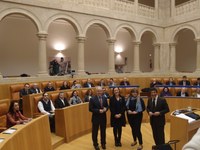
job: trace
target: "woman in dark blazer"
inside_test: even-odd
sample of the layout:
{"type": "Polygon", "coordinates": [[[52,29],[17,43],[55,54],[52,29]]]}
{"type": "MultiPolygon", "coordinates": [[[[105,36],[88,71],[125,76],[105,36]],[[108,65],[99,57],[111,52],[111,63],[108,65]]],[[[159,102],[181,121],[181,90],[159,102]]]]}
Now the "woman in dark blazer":
{"type": "Polygon", "coordinates": [[[113,132],[115,140],[115,146],[120,146],[120,147],[122,146],[121,142],[122,126],[125,126],[126,123],[125,118],[125,110],[126,108],[125,103],[125,99],[124,97],[120,95],[120,91],[118,87],[114,87],[116,88],[113,88],[113,95],[110,99],[110,103],[111,119],[111,125],[113,128],[113,132]]]}
{"type": "Polygon", "coordinates": [[[130,95],[127,100],[126,105],[127,111],[127,115],[128,121],[130,125],[132,130],[132,134],[134,141],[131,145],[131,146],[135,146],[137,143],[137,138],[139,142],[139,144],[137,150],[141,150],[143,147],[143,143],[141,131],[141,126],[143,115],[143,111],[145,110],[145,106],[144,102],[142,98],[138,96],[138,90],[136,89],[132,89],[130,95]]]}

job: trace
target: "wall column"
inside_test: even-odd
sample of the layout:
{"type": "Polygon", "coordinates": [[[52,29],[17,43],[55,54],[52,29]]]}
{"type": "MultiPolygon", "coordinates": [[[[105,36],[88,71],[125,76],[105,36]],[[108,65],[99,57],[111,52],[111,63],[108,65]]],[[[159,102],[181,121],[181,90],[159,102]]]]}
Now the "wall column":
{"type": "Polygon", "coordinates": [[[134,41],[133,44],[134,42],[134,50],[133,54],[134,52],[133,57],[133,66],[132,73],[140,73],[140,69],[139,62],[140,59],[138,58],[140,57],[139,54],[139,45],[142,43],[138,41],[134,41]]]}
{"type": "Polygon", "coordinates": [[[158,20],[159,16],[159,11],[158,4],[158,0],[155,0],[155,18],[157,18],[158,20]]]}
{"type": "Polygon", "coordinates": [[[46,46],[46,39],[48,34],[45,32],[41,32],[37,34],[37,35],[39,39],[39,50],[38,48],[39,52],[38,51],[39,57],[38,55],[39,59],[39,63],[38,66],[39,64],[39,69],[38,76],[49,76],[48,72],[47,71],[47,61],[46,46]]]}
{"type": "Polygon", "coordinates": [[[195,73],[198,73],[199,75],[200,71],[200,39],[195,39],[195,40],[197,43],[197,50],[196,63],[196,69],[195,73]]]}
{"type": "Polygon", "coordinates": [[[0,79],[3,79],[2,73],[0,71],[0,79]]]}
{"type": "Polygon", "coordinates": [[[154,46],[154,72],[159,72],[160,70],[160,44],[158,43],[153,44],[154,46]]]}
{"type": "Polygon", "coordinates": [[[170,43],[170,71],[171,73],[175,73],[176,71],[176,43],[170,43]]]}
{"type": "Polygon", "coordinates": [[[171,17],[174,17],[176,15],[175,4],[175,0],[171,0],[171,17]]]}
{"type": "Polygon", "coordinates": [[[139,5],[138,4],[138,0],[134,0],[135,11],[135,15],[139,14],[138,13],[138,9],[139,5]]]}
{"type": "Polygon", "coordinates": [[[76,64],[78,64],[78,68],[77,72],[79,75],[83,75],[87,73],[85,73],[85,69],[84,66],[85,68],[84,61],[84,46],[86,38],[82,36],[77,36],[79,37],[76,37],[78,45],[78,60],[77,58],[78,63],[76,64]]]}
{"type": "Polygon", "coordinates": [[[114,49],[114,45],[116,40],[114,39],[109,39],[107,40],[108,44],[108,60],[109,58],[108,63],[108,68],[109,66],[108,71],[108,73],[111,74],[116,73],[115,68],[115,60],[114,49]]]}

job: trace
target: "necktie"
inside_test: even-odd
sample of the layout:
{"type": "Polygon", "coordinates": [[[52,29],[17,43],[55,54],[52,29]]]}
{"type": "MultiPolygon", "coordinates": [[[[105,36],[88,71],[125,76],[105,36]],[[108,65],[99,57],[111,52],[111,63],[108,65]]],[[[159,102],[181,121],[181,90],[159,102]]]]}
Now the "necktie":
{"type": "Polygon", "coordinates": [[[155,101],[155,97],[152,102],[152,111],[155,112],[155,106],[156,108],[155,101]]]}
{"type": "Polygon", "coordinates": [[[103,104],[102,97],[99,97],[99,100],[101,108],[103,108],[103,104]]]}

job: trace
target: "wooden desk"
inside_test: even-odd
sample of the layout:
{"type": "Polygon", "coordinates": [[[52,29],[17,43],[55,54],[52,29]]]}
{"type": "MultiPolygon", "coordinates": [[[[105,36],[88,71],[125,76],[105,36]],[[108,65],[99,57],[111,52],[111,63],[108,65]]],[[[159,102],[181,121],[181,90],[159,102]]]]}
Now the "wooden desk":
{"type": "Polygon", "coordinates": [[[52,150],[51,139],[51,135],[49,125],[49,120],[47,115],[42,115],[44,116],[41,116],[24,125],[16,125],[12,127],[17,129],[14,133],[10,134],[5,134],[1,133],[0,136],[0,138],[4,138],[4,141],[0,143],[0,150],[52,150]]]}
{"type": "MultiPolygon", "coordinates": [[[[84,104],[79,104],[71,106],[61,109],[56,109],[55,112],[56,131],[56,135],[63,137],[64,137],[66,142],[69,142],[87,133],[91,132],[92,126],[91,120],[92,114],[93,113],[89,112],[89,103],[82,103],[84,104]]],[[[107,114],[107,124],[109,127],[110,123],[110,112],[108,109],[107,114]]]]}
{"type": "Polygon", "coordinates": [[[197,120],[193,122],[190,123],[189,124],[187,119],[180,118],[175,116],[175,114],[174,116],[172,111],[171,117],[171,121],[170,136],[170,140],[179,140],[181,141],[177,143],[177,150],[181,150],[184,145],[190,140],[197,131],[197,130],[200,126],[200,120],[197,120]]]}

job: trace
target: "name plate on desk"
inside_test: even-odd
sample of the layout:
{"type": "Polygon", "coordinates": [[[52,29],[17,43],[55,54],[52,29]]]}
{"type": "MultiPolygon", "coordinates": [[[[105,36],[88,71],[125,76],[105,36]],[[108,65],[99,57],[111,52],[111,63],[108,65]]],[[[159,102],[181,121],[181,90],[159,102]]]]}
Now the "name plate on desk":
{"type": "Polygon", "coordinates": [[[17,129],[13,128],[10,128],[6,130],[2,133],[5,134],[10,134],[14,133],[17,129]]]}

